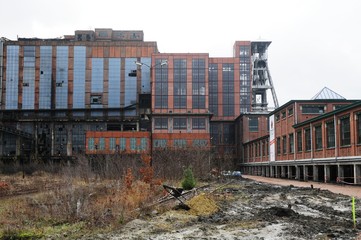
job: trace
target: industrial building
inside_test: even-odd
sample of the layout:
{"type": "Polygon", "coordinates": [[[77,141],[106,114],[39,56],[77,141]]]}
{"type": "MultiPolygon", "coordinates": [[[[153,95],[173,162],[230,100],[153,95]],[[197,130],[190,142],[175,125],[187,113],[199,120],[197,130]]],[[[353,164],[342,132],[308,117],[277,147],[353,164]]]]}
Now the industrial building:
{"type": "Polygon", "coordinates": [[[45,159],[61,157],[75,157],[80,154],[89,154],[151,153],[161,148],[180,148],[188,147],[211,148],[221,155],[228,154],[236,159],[236,118],[242,113],[266,113],[270,111],[267,99],[267,92],[271,93],[275,108],[279,106],[269,69],[267,50],[271,41],[236,41],[233,48],[234,57],[222,58],[210,58],[208,53],[160,53],[155,41],[144,41],[143,31],[122,31],[105,28],[93,30],[76,30],[75,34],[53,39],[23,38],[12,40],[0,38],[0,158],[5,159],[15,159],[23,155],[30,156],[35,159],[45,159]]]}
{"type": "MultiPolygon", "coordinates": [[[[242,150],[240,157],[243,171],[256,175],[294,179],[306,181],[339,182],[350,184],[361,184],[361,124],[359,120],[361,115],[361,101],[345,99],[328,88],[325,88],[311,100],[292,100],[268,114],[260,115],[257,119],[269,119],[269,133],[256,131],[250,115],[241,115],[239,121],[247,123],[243,128],[242,150]]],[[[262,125],[261,121],[258,127],[262,125]]]]}
{"type": "Polygon", "coordinates": [[[360,101],[346,99],[326,87],[310,100],[291,100],[279,107],[277,97],[268,65],[268,48],[271,41],[236,41],[233,47],[233,57],[209,57],[209,53],[160,53],[156,41],[144,41],[143,31],[123,31],[106,28],[93,30],[77,30],[74,34],[52,39],[22,38],[16,40],[0,39],[0,158],[4,161],[16,161],[25,157],[31,160],[65,159],[74,158],[80,155],[149,154],[162,149],[203,149],[220,158],[227,158],[245,173],[272,177],[357,184],[361,183],[361,106],[360,101]],[[272,94],[273,106],[269,105],[267,94],[272,94]]]}

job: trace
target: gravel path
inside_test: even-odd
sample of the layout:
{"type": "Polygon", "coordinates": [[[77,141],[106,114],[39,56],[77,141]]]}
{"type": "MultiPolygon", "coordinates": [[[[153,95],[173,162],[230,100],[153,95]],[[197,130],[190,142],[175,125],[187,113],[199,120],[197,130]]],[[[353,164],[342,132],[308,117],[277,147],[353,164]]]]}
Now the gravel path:
{"type": "Polygon", "coordinates": [[[278,185],[286,186],[291,185],[299,187],[311,187],[312,184],[314,188],[324,189],[322,190],[328,190],[334,193],[345,194],[343,195],[353,196],[361,199],[361,186],[345,185],[339,185],[327,183],[314,182],[310,181],[306,182],[286,179],[274,178],[265,177],[249,175],[241,175],[245,178],[261,182],[278,185]]]}

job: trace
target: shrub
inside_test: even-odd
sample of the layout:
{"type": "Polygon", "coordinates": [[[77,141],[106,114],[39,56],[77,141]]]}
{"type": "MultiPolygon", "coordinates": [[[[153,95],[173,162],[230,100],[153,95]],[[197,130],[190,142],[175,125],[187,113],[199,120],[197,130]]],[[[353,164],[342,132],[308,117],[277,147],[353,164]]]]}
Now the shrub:
{"type": "Polygon", "coordinates": [[[195,178],[194,178],[193,174],[192,169],[188,167],[189,168],[185,169],[183,176],[183,179],[181,183],[183,189],[186,190],[190,190],[194,188],[196,184],[195,178]]]}

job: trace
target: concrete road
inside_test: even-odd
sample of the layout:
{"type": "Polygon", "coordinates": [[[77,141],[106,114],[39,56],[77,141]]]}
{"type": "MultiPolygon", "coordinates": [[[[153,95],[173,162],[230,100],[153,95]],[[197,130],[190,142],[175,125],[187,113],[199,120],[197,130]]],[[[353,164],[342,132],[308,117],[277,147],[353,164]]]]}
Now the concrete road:
{"type": "Polygon", "coordinates": [[[291,185],[299,187],[311,187],[312,184],[314,188],[318,188],[328,190],[332,192],[356,197],[361,199],[361,186],[345,185],[340,185],[328,183],[324,183],[308,181],[308,182],[276,178],[271,178],[258,176],[248,175],[242,175],[242,177],[253,180],[277,185],[281,185],[286,186],[291,185]]]}

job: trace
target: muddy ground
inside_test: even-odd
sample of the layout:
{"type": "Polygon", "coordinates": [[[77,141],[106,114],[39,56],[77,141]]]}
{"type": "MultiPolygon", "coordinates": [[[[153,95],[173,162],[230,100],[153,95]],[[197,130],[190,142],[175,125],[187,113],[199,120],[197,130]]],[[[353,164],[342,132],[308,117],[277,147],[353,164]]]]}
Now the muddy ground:
{"type": "MultiPolygon", "coordinates": [[[[355,230],[353,225],[351,209],[351,197],[324,190],[309,187],[305,188],[291,186],[279,186],[242,179],[238,179],[231,182],[213,184],[209,187],[201,190],[193,197],[205,196],[207,201],[203,199],[195,202],[199,204],[188,211],[181,209],[162,210],[152,208],[145,214],[141,214],[138,218],[127,223],[119,230],[113,233],[93,236],[86,239],[253,239],[346,239],[360,239],[361,221],[361,199],[356,199],[358,223],[355,230]]],[[[167,203],[177,207],[177,202],[167,203]]]]}

